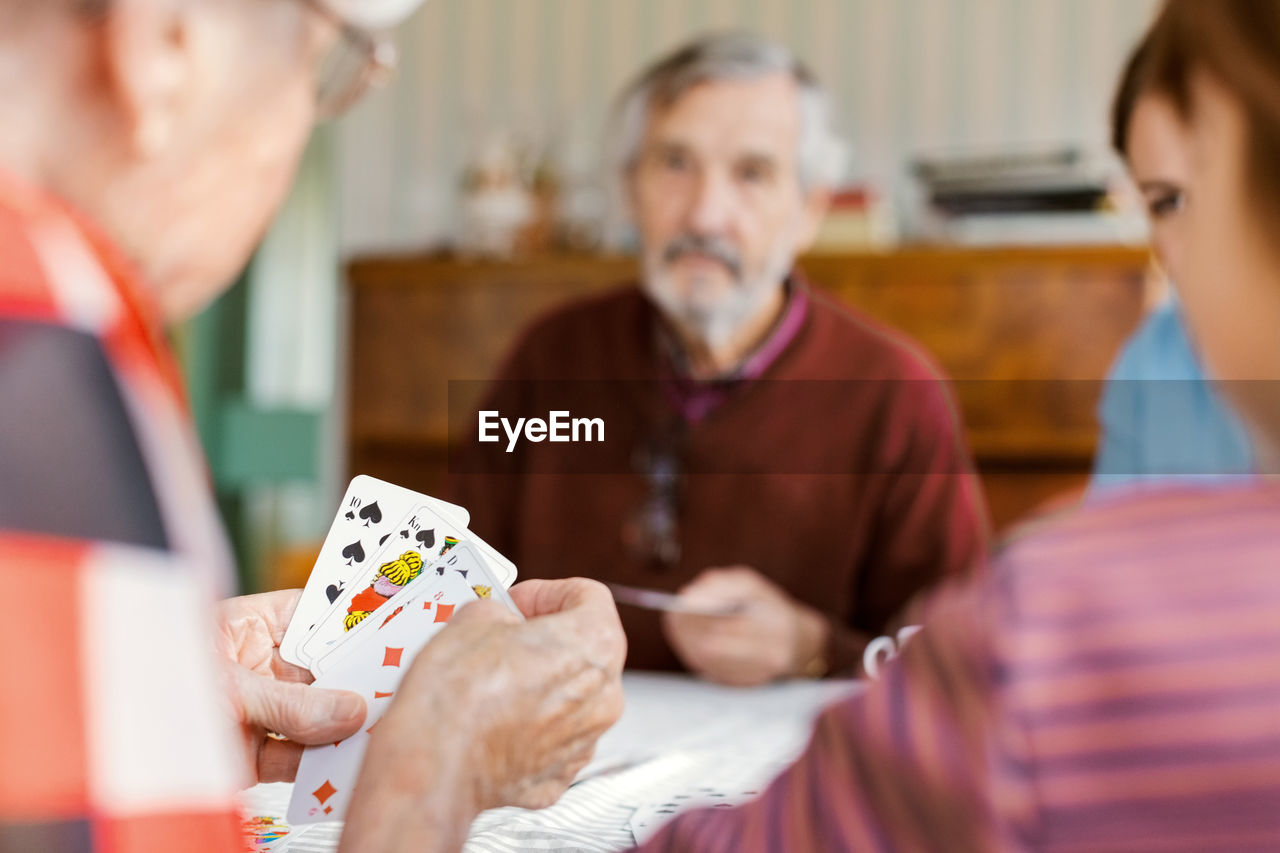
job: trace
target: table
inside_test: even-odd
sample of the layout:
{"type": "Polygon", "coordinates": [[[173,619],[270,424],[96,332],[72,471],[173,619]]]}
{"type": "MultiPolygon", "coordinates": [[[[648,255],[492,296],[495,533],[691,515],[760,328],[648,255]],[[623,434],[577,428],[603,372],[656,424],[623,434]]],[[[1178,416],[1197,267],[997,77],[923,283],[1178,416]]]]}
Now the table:
{"type": "MultiPolygon", "coordinates": [[[[855,681],[792,681],[751,689],[720,687],[682,675],[630,672],[623,675],[627,706],[619,722],[600,739],[595,758],[561,799],[548,809],[534,811],[509,807],[483,812],[472,825],[466,851],[568,850],[609,851],[624,849],[645,838],[676,812],[704,805],[742,802],[751,797],[804,749],[813,719],[823,707],[861,688],[855,681]]],[[[254,849],[300,853],[319,853],[336,849],[342,824],[330,823],[291,828],[279,839],[254,849]]],[[[277,783],[256,786],[242,794],[244,814],[283,823],[292,785],[277,783]]]]}

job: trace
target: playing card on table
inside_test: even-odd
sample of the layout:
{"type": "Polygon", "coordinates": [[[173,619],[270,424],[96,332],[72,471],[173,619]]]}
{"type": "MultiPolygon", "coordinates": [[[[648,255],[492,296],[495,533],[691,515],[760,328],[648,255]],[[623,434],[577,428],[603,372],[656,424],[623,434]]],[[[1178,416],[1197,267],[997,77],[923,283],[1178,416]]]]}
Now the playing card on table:
{"type": "Polygon", "coordinates": [[[380,630],[366,631],[359,644],[314,683],[314,687],[351,690],[364,696],[368,713],[360,731],[337,744],[306,747],[300,763],[287,815],[289,823],[300,824],[343,819],[373,729],[382,718],[399,687],[401,679],[418,653],[445,625],[459,608],[478,599],[465,578],[455,571],[438,578],[417,597],[381,619],[380,630]]]}
{"type": "Polygon", "coordinates": [[[437,512],[430,504],[422,503],[413,509],[397,528],[391,532],[384,545],[348,582],[342,592],[318,619],[299,647],[298,653],[310,666],[344,639],[351,630],[422,573],[426,567],[462,541],[464,528],[437,512]]]}
{"type": "Polygon", "coordinates": [[[419,576],[390,598],[373,614],[352,628],[343,639],[312,661],[311,671],[318,678],[326,674],[363,644],[370,633],[384,630],[394,616],[417,600],[426,592],[434,592],[441,580],[447,576],[458,576],[469,586],[477,599],[491,599],[501,603],[519,617],[524,617],[504,587],[494,577],[491,569],[479,555],[474,544],[469,542],[460,544],[423,571],[419,576]]]}
{"type": "Polygon", "coordinates": [[[280,651],[283,659],[306,668],[310,663],[302,654],[301,647],[320,618],[346,590],[351,578],[367,566],[370,558],[385,548],[397,526],[419,505],[428,505],[459,529],[465,529],[470,517],[464,508],[361,474],[352,480],[341,503],[281,644],[280,651]]]}

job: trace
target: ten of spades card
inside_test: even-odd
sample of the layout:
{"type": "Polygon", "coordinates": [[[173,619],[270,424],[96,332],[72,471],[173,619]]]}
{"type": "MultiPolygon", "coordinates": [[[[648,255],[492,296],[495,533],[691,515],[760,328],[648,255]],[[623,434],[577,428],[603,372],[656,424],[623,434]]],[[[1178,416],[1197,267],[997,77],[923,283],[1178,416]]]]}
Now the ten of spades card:
{"type": "Polygon", "coordinates": [[[450,519],[437,512],[431,504],[423,503],[413,509],[397,529],[391,532],[383,547],[349,579],[343,591],[317,620],[297,651],[308,667],[342,641],[351,630],[422,573],[423,569],[463,540],[465,528],[459,527],[450,519]]]}
{"type": "Polygon", "coordinates": [[[383,549],[400,522],[406,519],[416,506],[427,505],[458,529],[465,529],[470,517],[464,508],[361,474],[352,480],[344,496],[281,644],[279,653],[287,661],[306,668],[310,662],[301,655],[301,647],[320,618],[346,590],[350,579],[368,565],[371,557],[383,549]]]}

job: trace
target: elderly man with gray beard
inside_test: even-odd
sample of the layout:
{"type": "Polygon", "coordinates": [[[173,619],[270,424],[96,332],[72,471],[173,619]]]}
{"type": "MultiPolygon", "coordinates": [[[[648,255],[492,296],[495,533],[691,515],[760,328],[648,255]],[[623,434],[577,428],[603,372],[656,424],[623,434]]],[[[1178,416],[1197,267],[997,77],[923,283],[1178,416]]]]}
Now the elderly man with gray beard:
{"type": "Polygon", "coordinates": [[[889,627],[913,595],[980,562],[985,539],[984,512],[947,392],[932,367],[907,342],[810,287],[793,263],[812,243],[843,165],[843,147],[832,131],[827,100],[808,70],[785,49],[749,34],[706,36],[656,63],[622,93],[613,121],[615,175],[641,242],[642,279],[636,284],[562,308],[535,323],[517,343],[480,408],[513,418],[563,410],[568,393],[578,406],[573,415],[604,415],[605,441],[601,446],[545,441],[515,447],[471,441],[452,455],[452,498],[471,508],[474,529],[515,560],[526,576],[552,578],[583,575],[622,585],[679,593],[674,613],[622,608],[632,668],[688,670],[719,682],[748,685],[786,677],[851,671],[869,639],[889,627]]]}

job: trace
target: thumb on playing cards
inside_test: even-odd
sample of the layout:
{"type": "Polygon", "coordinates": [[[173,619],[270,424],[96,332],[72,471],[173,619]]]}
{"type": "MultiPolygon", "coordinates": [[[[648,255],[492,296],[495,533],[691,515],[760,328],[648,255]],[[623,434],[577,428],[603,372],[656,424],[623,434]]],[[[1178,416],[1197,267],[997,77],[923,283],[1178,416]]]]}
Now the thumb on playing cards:
{"type": "Polygon", "coordinates": [[[520,621],[518,617],[496,601],[490,600],[480,600],[472,602],[461,608],[454,614],[450,621],[451,626],[465,625],[472,623],[486,623],[490,622],[503,623],[514,623],[520,621]]]}
{"type": "Polygon", "coordinates": [[[366,710],[363,698],[349,691],[323,689],[295,682],[287,682],[256,674],[240,667],[235,679],[242,718],[246,723],[260,726],[300,744],[316,744],[338,741],[357,732],[365,719],[366,710]]]}

